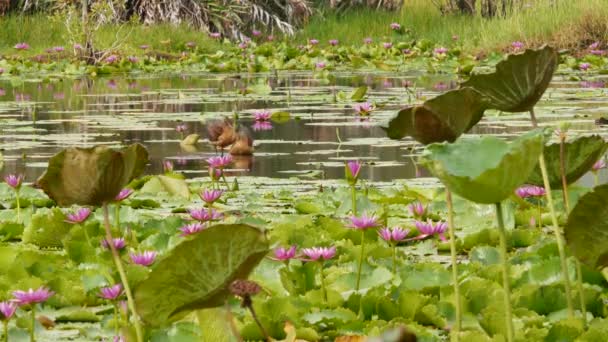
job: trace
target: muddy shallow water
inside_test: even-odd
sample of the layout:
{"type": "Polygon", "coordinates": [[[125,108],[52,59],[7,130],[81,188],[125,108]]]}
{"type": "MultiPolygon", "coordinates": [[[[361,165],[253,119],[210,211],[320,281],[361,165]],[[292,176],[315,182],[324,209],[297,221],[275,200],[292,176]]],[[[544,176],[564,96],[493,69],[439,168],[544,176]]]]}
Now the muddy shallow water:
{"type": "MultiPolygon", "coordinates": [[[[23,81],[0,80],[0,146],[4,155],[4,172],[23,172],[31,182],[44,171],[48,158],[63,147],[107,144],[114,146],[136,142],[144,144],[150,152],[151,163],[147,169],[148,174],[161,172],[163,160],[173,160],[176,169],[191,177],[207,175],[205,159],[216,152],[206,141],[205,120],[217,117],[239,115],[239,124],[249,128],[255,140],[256,151],[253,157],[236,158],[235,172],[254,176],[342,178],[344,160],[361,159],[370,163],[362,175],[375,182],[426,175],[425,171],[417,168],[413,156],[421,147],[409,140],[393,141],[386,138],[379,124],[395,113],[398,108],[456,86],[456,77],[452,75],[439,75],[380,73],[337,73],[334,85],[309,73],[283,73],[278,75],[169,75],[93,78],[47,82],[34,79],[23,81]],[[353,110],[350,95],[356,87],[368,85],[367,99],[380,107],[367,119],[361,120],[353,110]],[[256,109],[291,112],[288,121],[271,123],[271,127],[255,126],[251,113],[256,109]],[[183,147],[179,145],[180,135],[174,130],[180,120],[187,125],[188,133],[198,133],[203,137],[196,147],[183,147]],[[243,89],[255,89],[257,84],[268,84],[272,90],[269,94],[254,91],[243,96],[243,89]]],[[[559,75],[538,105],[537,113],[543,122],[568,119],[574,123],[573,129],[582,132],[597,132],[606,136],[606,129],[594,125],[594,119],[608,116],[608,88],[587,88],[579,81],[570,81],[568,75],[559,75]]],[[[489,112],[484,119],[471,133],[509,135],[530,129],[526,115],[503,116],[489,112]]]]}

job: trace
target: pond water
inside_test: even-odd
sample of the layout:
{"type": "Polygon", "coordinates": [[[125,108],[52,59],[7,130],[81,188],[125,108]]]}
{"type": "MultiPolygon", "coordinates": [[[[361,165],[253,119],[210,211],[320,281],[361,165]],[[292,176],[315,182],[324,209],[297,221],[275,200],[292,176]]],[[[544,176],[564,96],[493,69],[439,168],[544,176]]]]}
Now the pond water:
{"type": "MultiPolygon", "coordinates": [[[[49,157],[64,147],[103,144],[114,146],[136,142],[144,144],[150,152],[151,161],[147,173],[161,173],[163,161],[172,160],[176,169],[191,177],[206,176],[205,159],[214,154],[214,149],[206,140],[205,120],[239,113],[239,125],[249,127],[254,138],[256,151],[253,157],[236,158],[233,172],[252,176],[342,178],[344,160],[361,159],[371,163],[364,171],[363,177],[376,181],[424,176],[426,171],[417,169],[413,156],[421,147],[410,140],[394,141],[387,139],[379,125],[399,108],[457,86],[456,75],[429,75],[421,73],[336,73],[335,86],[309,72],[294,73],[243,75],[194,74],[51,80],[0,80],[0,146],[4,155],[4,172],[24,173],[27,181],[33,181],[44,171],[49,157]],[[361,120],[352,108],[351,92],[362,85],[368,85],[367,99],[380,107],[367,119],[361,120]],[[250,114],[256,109],[291,112],[289,120],[272,123],[272,127],[258,127],[250,114]],[[188,126],[188,133],[199,133],[202,138],[197,146],[185,148],[179,144],[180,136],[174,129],[181,120],[188,126]],[[255,88],[257,84],[268,84],[272,90],[269,94],[253,93],[243,94],[245,88],[255,88]]],[[[595,131],[606,136],[606,130],[596,125],[595,120],[608,114],[607,88],[587,88],[588,84],[570,80],[569,75],[558,75],[538,106],[537,112],[542,122],[567,119],[573,122],[573,129],[585,132],[595,131]]],[[[503,116],[489,112],[471,134],[509,135],[530,129],[526,115],[503,116]]],[[[593,81],[602,81],[599,75],[593,81]]]]}

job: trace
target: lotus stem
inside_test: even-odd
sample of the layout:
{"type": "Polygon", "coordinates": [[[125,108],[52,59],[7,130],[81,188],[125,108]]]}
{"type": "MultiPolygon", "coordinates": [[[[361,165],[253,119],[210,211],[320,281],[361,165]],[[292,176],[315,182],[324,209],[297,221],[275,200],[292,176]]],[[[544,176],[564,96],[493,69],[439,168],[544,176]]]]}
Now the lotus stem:
{"type": "Polygon", "coordinates": [[[338,143],[338,147],[339,146],[342,144],[342,140],[341,140],[339,127],[336,127],[336,135],[338,143]]]}
{"type": "Polygon", "coordinates": [[[129,309],[132,313],[134,319],[133,324],[135,329],[137,342],[143,342],[143,334],[132,293],[119,255],[114,245],[110,226],[108,205],[105,201],[103,204],[104,221],[107,245],[110,249],[115,265],[117,269],[127,297],[127,302],[129,309]]]}
{"type": "MultiPolygon", "coordinates": [[[[561,268],[563,278],[569,318],[574,318],[574,313],[571,295],[571,289],[569,273],[567,263],[567,259],[562,234],[557,219],[555,208],[553,202],[546,164],[543,151],[539,158],[539,164],[541,171],[546,194],[547,203],[551,216],[552,224],[560,258],[561,268]]],[[[533,109],[531,109],[530,114],[533,127],[539,127],[533,109]]]]}
{"type": "Polygon", "coordinates": [[[251,302],[249,302],[247,306],[254,320],[258,326],[265,338],[265,341],[271,342],[271,339],[269,335],[261,323],[255,311],[251,302]]]}
{"type": "Polygon", "coordinates": [[[352,208],[352,212],[353,216],[356,216],[357,214],[357,210],[356,193],[356,189],[355,185],[352,185],[351,188],[351,194],[352,208]]]}
{"type": "Polygon", "coordinates": [[[118,231],[120,231],[120,206],[121,208],[120,202],[116,202],[115,205],[115,225],[118,231]]]}
{"type": "Polygon", "coordinates": [[[320,272],[321,286],[324,300],[327,304],[328,299],[327,294],[325,283],[325,279],[323,271],[324,269],[322,261],[320,264],[319,262],[320,272]]]}
{"type": "Polygon", "coordinates": [[[361,275],[365,249],[364,250],[365,242],[365,230],[361,229],[361,248],[360,252],[361,252],[358,264],[357,278],[356,285],[356,291],[358,291],[360,287],[360,283],[361,275]]]}
{"type": "Polygon", "coordinates": [[[226,301],[224,305],[225,310],[226,314],[226,319],[229,323],[230,329],[232,333],[232,334],[236,339],[239,342],[243,342],[243,338],[242,338],[236,325],[234,321],[234,318],[231,311],[228,301],[226,301]]]}
{"type": "Polygon", "coordinates": [[[114,303],[114,320],[115,332],[115,336],[119,336],[119,323],[118,308],[117,303],[114,303]]]}
{"type": "Polygon", "coordinates": [[[456,320],[454,330],[455,342],[459,342],[459,333],[461,329],[462,316],[460,295],[457,260],[456,241],[454,222],[453,204],[451,192],[446,189],[446,200],[448,212],[448,226],[450,237],[450,244],[453,287],[454,289],[456,313],[456,320]]]}
{"type": "Polygon", "coordinates": [[[396,262],[397,264],[396,255],[396,244],[393,244],[392,247],[392,271],[393,275],[396,275],[396,262]]]}
{"type": "MultiPolygon", "coordinates": [[[[560,138],[560,167],[562,186],[563,190],[564,206],[566,214],[567,216],[570,211],[570,205],[569,201],[568,188],[566,176],[565,143],[565,137],[560,138]]],[[[575,260],[576,269],[577,277],[577,290],[579,294],[579,303],[581,310],[583,325],[586,329],[587,322],[586,315],[586,304],[583,284],[582,273],[582,269],[579,260],[575,260]]]]}
{"type": "Polygon", "coordinates": [[[16,202],[16,209],[17,219],[17,223],[19,223],[21,222],[20,215],[20,196],[19,189],[17,189],[15,190],[16,202]]]}
{"type": "Polygon", "coordinates": [[[3,322],[3,340],[4,342],[8,342],[8,319],[5,319],[3,322]]]}
{"type": "Polygon", "coordinates": [[[512,318],[512,312],[510,294],[510,284],[509,267],[507,251],[507,240],[501,204],[500,202],[495,204],[498,225],[500,238],[500,251],[502,264],[503,282],[504,302],[505,306],[507,335],[507,342],[514,342],[514,328],[512,318]]]}
{"type": "Polygon", "coordinates": [[[34,342],[36,341],[35,336],[35,326],[36,318],[35,311],[36,313],[35,305],[37,304],[33,304],[32,306],[31,304],[31,314],[30,333],[30,342],[34,342]]]}
{"type": "Polygon", "coordinates": [[[599,184],[599,176],[598,172],[594,172],[594,187],[597,187],[599,184]]]}

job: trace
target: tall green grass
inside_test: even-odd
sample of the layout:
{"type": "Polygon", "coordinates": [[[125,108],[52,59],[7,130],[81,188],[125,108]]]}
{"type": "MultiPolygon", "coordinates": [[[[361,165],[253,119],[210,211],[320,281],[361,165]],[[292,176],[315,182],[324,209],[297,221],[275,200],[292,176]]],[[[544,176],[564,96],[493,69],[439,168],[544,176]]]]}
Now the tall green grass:
{"type": "MultiPolygon", "coordinates": [[[[430,0],[406,0],[401,12],[386,12],[367,9],[353,10],[341,16],[330,11],[320,10],[295,38],[301,42],[313,37],[324,43],[331,39],[338,39],[343,44],[360,44],[365,37],[372,37],[376,41],[387,41],[399,39],[390,31],[389,24],[395,21],[413,32],[415,38],[430,40],[439,44],[449,45],[454,35],[459,36],[459,44],[467,51],[474,52],[506,48],[513,41],[519,40],[531,45],[550,43],[559,47],[572,48],[582,47],[595,40],[608,41],[608,0],[576,0],[560,1],[557,7],[548,6],[553,0],[533,0],[530,6],[514,13],[506,18],[485,19],[478,16],[442,15],[430,0]]],[[[218,47],[217,43],[209,39],[205,33],[191,29],[186,25],[159,25],[147,26],[135,24],[119,25],[110,25],[100,28],[96,33],[95,45],[99,50],[113,47],[125,53],[136,52],[140,45],[151,45],[155,50],[182,51],[185,43],[191,41],[208,50],[212,51],[218,47]],[[122,43],[116,46],[117,41],[122,43]]],[[[25,54],[42,53],[45,49],[55,46],[69,47],[68,33],[63,23],[42,14],[30,15],[14,15],[0,18],[0,54],[14,53],[13,46],[19,42],[27,42],[33,48],[25,54]]]]}
{"type": "Polygon", "coordinates": [[[450,15],[442,15],[430,0],[410,0],[405,2],[404,6],[400,12],[385,12],[363,9],[350,11],[341,16],[328,12],[316,16],[299,34],[299,39],[316,38],[323,42],[332,39],[337,39],[346,44],[359,44],[366,36],[382,40],[389,40],[394,37],[389,27],[390,23],[396,22],[411,30],[418,39],[424,38],[442,44],[448,44],[454,35],[458,36],[464,49],[473,51],[505,48],[513,41],[522,41],[531,45],[550,43],[563,47],[575,47],[593,40],[608,40],[608,2],[604,0],[582,0],[560,1],[557,7],[549,6],[550,1],[543,0],[530,1],[528,6],[504,18],[487,19],[476,16],[450,15]]]}

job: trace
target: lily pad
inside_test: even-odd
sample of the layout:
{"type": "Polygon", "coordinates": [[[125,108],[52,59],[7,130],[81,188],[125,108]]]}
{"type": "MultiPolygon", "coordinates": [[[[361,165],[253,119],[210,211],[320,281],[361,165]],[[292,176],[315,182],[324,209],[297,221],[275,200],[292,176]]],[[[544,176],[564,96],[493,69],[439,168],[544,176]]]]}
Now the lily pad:
{"type": "Polygon", "coordinates": [[[399,111],[397,115],[390,119],[383,128],[390,139],[400,139],[406,136],[412,136],[416,141],[426,144],[446,141],[453,142],[462,134],[475,125],[482,117],[487,106],[483,101],[483,96],[470,87],[457,90],[452,90],[427,101],[421,105],[406,108],[399,111]]]}
{"type": "MultiPolygon", "coordinates": [[[[596,135],[594,136],[587,136],[579,137],[565,144],[565,170],[567,183],[571,184],[579,179],[592,168],[593,164],[606,152],[608,146],[602,137],[596,135]]],[[[559,142],[545,146],[544,153],[550,185],[555,188],[561,188],[560,147],[559,142]]],[[[527,182],[536,185],[543,185],[543,181],[540,167],[537,166],[527,182]]]]}
{"type": "Polygon", "coordinates": [[[530,49],[520,54],[513,54],[497,64],[495,72],[486,74],[474,74],[466,81],[462,83],[460,87],[470,87],[475,89],[486,97],[490,108],[496,109],[507,112],[522,112],[531,110],[545,92],[558,65],[558,55],[554,48],[547,46],[536,50],[530,49]]]}
{"type": "Polygon", "coordinates": [[[573,255],[582,262],[594,268],[599,268],[608,266],[608,207],[606,204],[608,201],[608,183],[595,188],[593,191],[588,193],[581,197],[568,217],[567,223],[564,228],[566,242],[573,255]]]}
{"type": "Polygon", "coordinates": [[[466,139],[462,139],[452,144],[443,143],[428,145],[420,161],[452,191],[462,197],[474,202],[487,204],[498,203],[512,195],[516,188],[525,182],[536,165],[543,148],[544,134],[542,130],[534,130],[527,133],[510,143],[493,136],[477,137],[466,139]]]}
{"type": "Polygon", "coordinates": [[[43,175],[39,178],[38,183],[47,195],[63,207],[74,204],[85,205],[100,205],[104,202],[112,201],[125,185],[142,173],[148,161],[148,152],[141,144],[134,144],[120,150],[116,150],[103,146],[97,146],[90,148],[83,148],[71,147],[63,150],[50,159],[48,168],[43,175]]]}
{"type": "Polygon", "coordinates": [[[147,278],[135,289],[135,298],[139,313],[144,321],[151,325],[160,326],[191,310],[221,306],[229,294],[228,287],[233,280],[245,278],[268,252],[268,243],[263,233],[254,227],[235,224],[237,225],[217,225],[204,230],[177,246],[162,260],[157,265],[147,278]]]}

